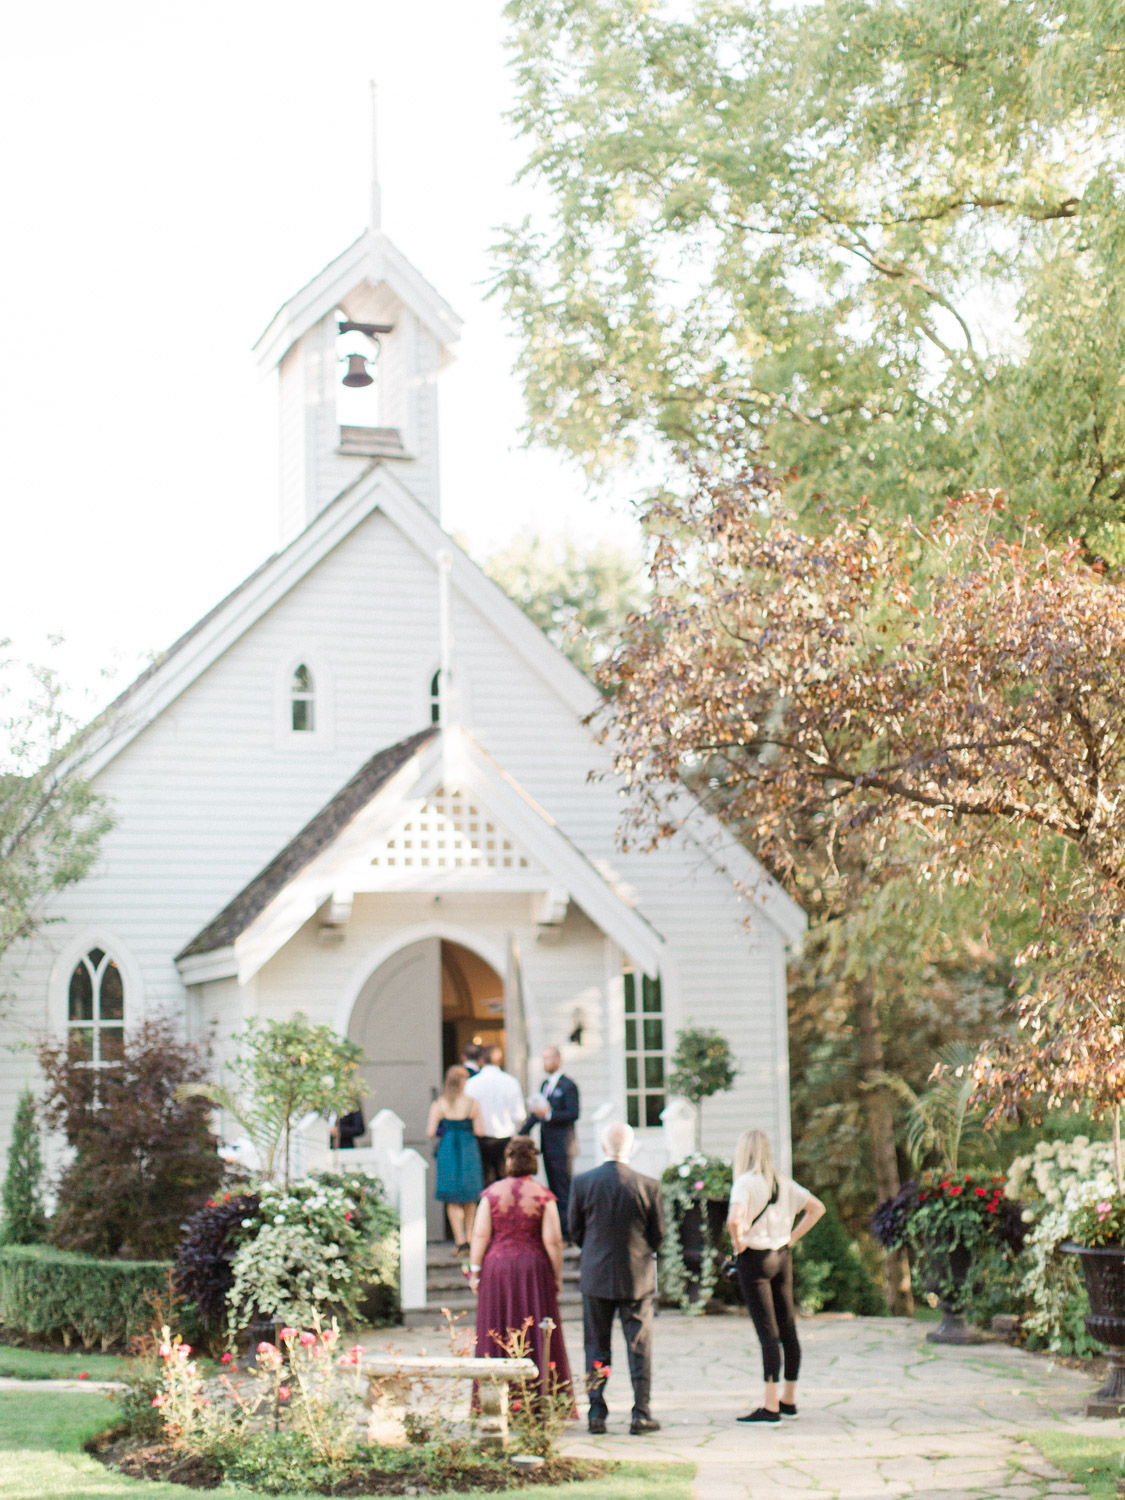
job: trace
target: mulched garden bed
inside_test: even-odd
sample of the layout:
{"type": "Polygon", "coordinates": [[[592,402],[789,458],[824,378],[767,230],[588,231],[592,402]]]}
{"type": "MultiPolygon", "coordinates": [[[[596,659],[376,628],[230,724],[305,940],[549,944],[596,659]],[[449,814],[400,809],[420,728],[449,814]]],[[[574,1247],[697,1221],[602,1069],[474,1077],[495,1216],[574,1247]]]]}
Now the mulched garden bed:
{"type": "MultiPolygon", "coordinates": [[[[400,1468],[391,1474],[360,1463],[335,1475],[331,1486],[318,1492],[341,1496],[384,1495],[389,1496],[438,1494],[453,1491],[483,1490],[498,1492],[598,1478],[615,1470],[616,1462],[569,1459],[555,1456],[539,1467],[521,1471],[500,1460],[476,1463],[455,1462],[439,1477],[431,1468],[414,1472],[400,1468]]],[[[223,1469],[215,1460],[179,1453],[164,1444],[138,1440],[119,1426],[89,1440],[84,1449],[113,1471],[134,1479],[169,1482],[200,1490],[217,1489],[224,1481],[223,1469]]]]}

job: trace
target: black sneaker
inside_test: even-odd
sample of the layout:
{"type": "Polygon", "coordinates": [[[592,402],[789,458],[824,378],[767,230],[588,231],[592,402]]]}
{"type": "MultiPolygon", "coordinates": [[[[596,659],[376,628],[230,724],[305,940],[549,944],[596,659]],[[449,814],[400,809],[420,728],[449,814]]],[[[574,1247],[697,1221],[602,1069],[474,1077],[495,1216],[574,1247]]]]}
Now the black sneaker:
{"type": "Polygon", "coordinates": [[[644,1435],[653,1433],[661,1430],[660,1422],[650,1417],[632,1418],[629,1430],[631,1435],[644,1435]]]}
{"type": "Polygon", "coordinates": [[[787,1403],[780,1400],[779,1405],[780,1415],[785,1418],[792,1419],[796,1419],[798,1415],[798,1410],[795,1403],[787,1403]]]}
{"type": "Polygon", "coordinates": [[[736,1419],[739,1423],[750,1424],[763,1424],[773,1427],[779,1427],[781,1420],[780,1412],[772,1412],[763,1407],[759,1407],[747,1415],[741,1416],[736,1419]]]}

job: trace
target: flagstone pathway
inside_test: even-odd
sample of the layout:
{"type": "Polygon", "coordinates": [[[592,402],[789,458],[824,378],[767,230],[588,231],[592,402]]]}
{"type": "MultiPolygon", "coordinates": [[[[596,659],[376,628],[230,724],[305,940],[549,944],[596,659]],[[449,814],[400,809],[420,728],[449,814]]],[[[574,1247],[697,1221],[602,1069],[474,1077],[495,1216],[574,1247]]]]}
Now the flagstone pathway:
{"type": "MultiPolygon", "coordinates": [[[[693,1319],[665,1312],[657,1318],[653,1409],[664,1430],[648,1438],[628,1437],[629,1390],[624,1347],[618,1332],[610,1387],[610,1431],[600,1439],[573,1427],[562,1446],[574,1455],[695,1462],[697,1500],[789,1500],[803,1492],[822,1500],[901,1496],[916,1500],[1020,1500],[1084,1493],[1052,1468],[1022,1436],[1049,1425],[1108,1437],[1125,1431],[1121,1422],[1088,1421],[1079,1415],[1091,1385],[1085,1377],[998,1342],[965,1348],[927,1344],[926,1326],[899,1319],[859,1319],[829,1314],[800,1322],[804,1352],[799,1419],[778,1429],[742,1428],[733,1419],[759,1400],[759,1357],[749,1320],[733,1315],[693,1319]]],[[[367,1336],[367,1346],[436,1354],[448,1352],[448,1344],[434,1331],[411,1329],[367,1336]]],[[[581,1365],[581,1326],[568,1320],[564,1330],[571,1359],[581,1365]]]]}

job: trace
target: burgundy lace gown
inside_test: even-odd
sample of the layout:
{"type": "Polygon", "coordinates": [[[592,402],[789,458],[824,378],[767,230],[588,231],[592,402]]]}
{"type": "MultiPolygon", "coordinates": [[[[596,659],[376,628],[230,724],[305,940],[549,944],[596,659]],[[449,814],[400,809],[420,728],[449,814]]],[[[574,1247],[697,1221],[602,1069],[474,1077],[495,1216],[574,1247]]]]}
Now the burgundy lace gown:
{"type": "Polygon", "coordinates": [[[542,1240],[542,1220],[547,1204],[555,1201],[554,1194],[530,1177],[506,1178],[495,1183],[482,1194],[489,1204],[493,1233],[482,1262],[477,1315],[476,1356],[481,1357],[503,1357],[507,1353],[494,1335],[508,1341],[531,1318],[527,1333],[528,1351],[540,1372],[540,1392],[555,1390],[569,1394],[574,1412],[571,1376],[562,1330],[553,1270],[542,1240]],[[548,1317],[556,1324],[550,1333],[549,1352],[545,1354],[546,1334],[539,1324],[548,1317]]]}

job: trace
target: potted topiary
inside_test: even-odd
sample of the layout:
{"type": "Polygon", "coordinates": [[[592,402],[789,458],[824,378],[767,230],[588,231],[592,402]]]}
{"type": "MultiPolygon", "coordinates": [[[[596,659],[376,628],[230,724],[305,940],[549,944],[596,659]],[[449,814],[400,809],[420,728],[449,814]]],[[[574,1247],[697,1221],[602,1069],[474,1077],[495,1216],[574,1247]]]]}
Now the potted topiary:
{"type": "Polygon", "coordinates": [[[1118,1192],[1084,1204],[1071,1216],[1071,1237],[1060,1249],[1080,1257],[1090,1309],[1084,1320],[1087,1332],[1105,1348],[1109,1366],[1103,1385],[1087,1404],[1086,1416],[1117,1417],[1125,1406],[1125,1196],[1118,1192]]]}
{"type": "Polygon", "coordinates": [[[667,1231],[660,1259],[661,1294],[688,1312],[703,1312],[715,1288],[718,1258],[726,1221],[732,1180],[731,1164],[726,1159],[697,1152],[666,1168],[661,1179],[667,1231]]]}
{"type": "Polygon", "coordinates": [[[695,1141],[697,1153],[702,1148],[702,1100],[731,1088],[740,1070],[734,1061],[729,1044],[719,1031],[705,1028],[687,1028],[677,1033],[676,1044],[671,1060],[670,1091],[687,1099],[696,1108],[695,1141]]]}

